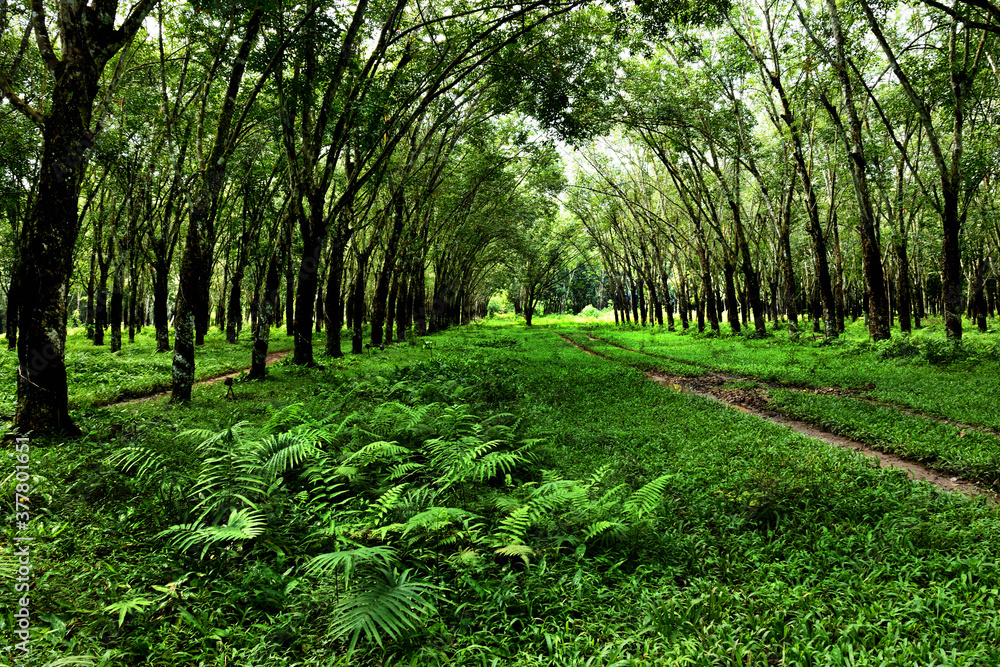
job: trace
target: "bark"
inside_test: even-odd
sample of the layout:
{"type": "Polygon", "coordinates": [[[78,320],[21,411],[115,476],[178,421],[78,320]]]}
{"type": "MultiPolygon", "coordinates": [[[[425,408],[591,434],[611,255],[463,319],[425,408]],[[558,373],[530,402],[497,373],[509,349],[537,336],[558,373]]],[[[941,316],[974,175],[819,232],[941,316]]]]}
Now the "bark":
{"type": "Polygon", "coordinates": [[[393,203],[393,224],[387,244],[382,267],[378,275],[372,302],[371,335],[371,345],[376,346],[383,344],[383,329],[387,316],[387,303],[391,277],[396,261],[398,242],[402,232],[405,220],[402,186],[398,186],[393,203]]]}
{"type": "Polygon", "coordinates": [[[362,325],[365,312],[365,291],[368,261],[371,253],[374,249],[374,244],[358,257],[358,265],[353,288],[352,312],[352,354],[362,354],[364,350],[362,325]]]}
{"type": "Polygon", "coordinates": [[[890,338],[889,307],[876,230],[876,221],[867,179],[865,151],[862,132],[862,122],[854,102],[854,83],[849,74],[845,52],[846,42],[835,0],[826,0],[834,39],[834,54],[831,64],[840,82],[843,104],[848,117],[847,129],[843,124],[835,108],[821,94],[821,99],[842,137],[849,156],[853,185],[859,209],[862,265],[869,305],[868,329],[872,340],[884,340],[890,338]]]}
{"type": "Polygon", "coordinates": [[[681,271],[678,301],[678,307],[679,315],[682,325],[682,331],[686,331],[689,327],[689,312],[690,302],[687,290],[687,282],[685,273],[681,271]]]}
{"type": "Polygon", "coordinates": [[[129,285],[128,314],[128,338],[130,343],[134,343],[137,329],[137,310],[139,281],[133,264],[130,276],[129,285]]]}
{"type": "Polygon", "coordinates": [[[95,318],[94,339],[94,344],[99,346],[105,345],[105,332],[108,322],[108,293],[107,286],[111,264],[114,260],[114,254],[113,245],[109,249],[109,257],[105,260],[102,252],[98,248],[98,266],[99,274],[97,294],[97,302],[95,318]]]}
{"type": "Polygon", "coordinates": [[[397,297],[398,299],[399,282],[398,271],[394,270],[388,297],[386,309],[387,316],[386,317],[384,339],[387,344],[393,341],[394,326],[397,297]]]}
{"type": "Polygon", "coordinates": [[[20,287],[20,273],[22,269],[16,259],[12,268],[11,281],[8,291],[8,296],[6,313],[5,332],[7,339],[8,350],[12,350],[16,349],[17,340],[18,310],[20,287]]]}
{"type": "Polygon", "coordinates": [[[287,336],[291,337],[295,335],[294,311],[295,297],[295,276],[289,261],[285,267],[285,311],[284,316],[287,336]]]}
{"type": "Polygon", "coordinates": [[[409,325],[407,307],[410,301],[409,290],[409,282],[404,274],[400,276],[396,304],[395,318],[396,320],[396,338],[397,342],[404,342],[406,339],[406,329],[409,325]]]}
{"type": "Polygon", "coordinates": [[[344,355],[341,346],[341,333],[344,322],[344,307],[342,286],[344,267],[344,257],[345,241],[338,233],[332,239],[328,276],[326,287],[325,316],[326,320],[325,354],[338,359],[344,355]]]}
{"type": "Polygon", "coordinates": [[[123,269],[120,261],[114,271],[112,281],[112,291],[110,319],[111,341],[110,351],[115,352],[120,351],[122,346],[123,291],[122,288],[122,275],[123,269]]]}
{"type": "Polygon", "coordinates": [[[195,361],[194,347],[197,328],[207,329],[208,311],[207,295],[214,241],[213,216],[226,177],[227,161],[236,146],[231,140],[233,131],[238,131],[240,123],[233,123],[238,95],[251,48],[256,42],[261,26],[263,10],[257,5],[251,14],[230,75],[225,99],[217,122],[214,144],[206,164],[194,184],[183,256],[181,261],[178,292],[175,309],[175,352],[173,360],[171,402],[189,402],[194,381],[195,361]]]}
{"type": "MultiPolygon", "coordinates": [[[[785,194],[779,223],[779,258],[782,281],[784,289],[783,296],[789,335],[794,336],[798,330],[798,314],[796,306],[796,286],[790,242],[791,213],[794,196],[794,179],[785,194]]],[[[774,294],[772,294],[772,303],[777,301],[774,294]]]]}
{"type": "Polygon", "coordinates": [[[21,256],[23,281],[18,318],[18,355],[16,429],[22,433],[80,432],[69,417],[65,354],[67,314],[66,295],[73,268],[73,255],[79,230],[78,200],[85,169],[86,153],[100,128],[90,129],[94,100],[99,90],[98,83],[108,60],[135,34],[152,5],[151,0],[142,0],[120,26],[115,30],[116,11],[101,11],[78,2],[60,5],[60,59],[54,54],[46,26],[45,10],[41,0],[32,0],[31,6],[38,46],[45,66],[56,74],[47,111],[44,115],[11,94],[5,77],[4,93],[13,104],[42,127],[42,152],[35,203],[26,225],[26,239],[21,256]]]}
{"type": "Polygon", "coordinates": [[[266,375],[266,360],[268,352],[271,322],[277,310],[277,303],[280,286],[280,268],[284,261],[284,247],[280,246],[278,251],[274,253],[269,261],[264,286],[264,298],[260,300],[257,322],[254,332],[254,340],[251,358],[251,368],[247,378],[252,380],[263,379],[266,375]]]}
{"type": "Polygon", "coordinates": [[[315,304],[320,273],[320,263],[325,242],[325,225],[322,201],[309,200],[308,220],[300,220],[300,230],[303,241],[303,254],[299,266],[295,299],[294,343],[293,364],[311,366],[315,365],[312,343],[312,336],[315,304]]]}
{"type": "Polygon", "coordinates": [[[951,340],[962,340],[962,280],[960,234],[965,215],[960,210],[960,200],[964,179],[962,171],[965,104],[973,81],[981,64],[987,33],[983,32],[973,58],[969,59],[969,53],[964,53],[964,62],[960,63],[957,46],[958,36],[958,21],[951,22],[948,48],[953,119],[950,156],[945,154],[928,105],[922,93],[915,89],[885,37],[868,1],[862,0],[859,4],[865,15],[872,33],[885,54],[891,68],[910,101],[925,132],[941,184],[941,205],[939,209],[942,227],[942,302],[947,337],[951,340]]]}
{"type": "Polygon", "coordinates": [[[974,273],[972,304],[979,333],[987,333],[987,303],[985,293],[985,253],[984,248],[980,246],[974,273]]]}
{"type": "Polygon", "coordinates": [[[232,283],[229,292],[227,314],[225,318],[227,343],[234,344],[238,342],[238,331],[237,324],[242,318],[241,299],[242,301],[242,287],[243,273],[238,268],[232,277],[232,283]]]}
{"type": "Polygon", "coordinates": [[[741,331],[735,285],[735,277],[736,267],[732,262],[726,261],[723,266],[725,297],[725,307],[732,334],[739,334],[741,331]]]}
{"type": "Polygon", "coordinates": [[[153,291],[153,321],[157,346],[156,353],[164,353],[170,351],[169,337],[168,294],[169,266],[158,260],[154,262],[153,291]]]}
{"type": "MultiPolygon", "coordinates": [[[[96,254],[92,252],[91,255],[90,269],[87,290],[87,302],[84,323],[87,333],[87,337],[92,341],[94,336],[95,300],[96,254]]],[[[13,293],[13,282],[11,291],[13,293]]]]}

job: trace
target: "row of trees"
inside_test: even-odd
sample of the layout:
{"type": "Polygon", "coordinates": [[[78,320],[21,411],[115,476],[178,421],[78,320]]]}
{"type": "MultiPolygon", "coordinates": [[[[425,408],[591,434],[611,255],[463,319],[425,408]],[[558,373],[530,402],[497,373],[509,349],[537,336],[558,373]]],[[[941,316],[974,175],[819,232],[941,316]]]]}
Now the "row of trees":
{"type": "Polygon", "coordinates": [[[717,328],[724,311],[734,332],[749,324],[757,335],[767,334],[766,320],[782,317],[793,331],[805,312],[830,340],[843,331],[845,317],[865,315],[872,339],[887,339],[894,320],[905,333],[930,313],[942,315],[949,339],[961,340],[963,313],[984,332],[999,299],[997,277],[1000,266],[1000,227],[992,190],[1000,170],[997,139],[998,13],[992,4],[874,7],[866,0],[851,3],[788,1],[757,3],[744,0],[728,8],[710,28],[668,28],[670,38],[622,62],[613,100],[605,107],[620,130],[580,151],[580,177],[565,202],[592,238],[615,300],[616,317],[663,323],[663,308],[673,327],[672,307],[677,305],[685,328],[689,303],[696,302],[699,328],[717,328]]]}
{"type": "Polygon", "coordinates": [[[7,335],[19,358],[16,426],[23,431],[74,431],[68,412],[64,346],[70,297],[99,345],[109,323],[112,350],[121,346],[121,322],[137,323],[150,303],[159,351],[168,351],[173,324],[173,400],[190,399],[196,351],[210,325],[214,301],[216,321],[234,342],[250,309],[254,340],[251,376],[262,377],[269,333],[280,305],[295,342],[294,363],[313,366],[312,328],[326,328],[326,354],[340,356],[343,325],[353,330],[352,351],[362,352],[362,321],[370,322],[371,345],[458,323],[485,309],[497,266],[516,266],[540,227],[550,226],[557,210],[550,195],[563,184],[555,150],[507,114],[514,109],[501,72],[483,76],[496,55],[551,23],[570,21],[578,2],[548,1],[459,6],[398,0],[387,5],[267,2],[210,2],[188,7],[141,1],[122,17],[115,2],[86,4],[64,0],[54,10],[37,1],[21,8],[2,4],[0,86],[4,98],[3,213],[8,223],[7,335]]]}
{"type": "Polygon", "coordinates": [[[22,6],[0,5],[1,215],[7,220],[4,262],[8,342],[19,350],[17,427],[28,431],[74,430],[68,412],[64,346],[70,304],[100,345],[110,325],[112,349],[121,345],[122,322],[152,321],[161,352],[173,348],[173,399],[190,399],[196,349],[214,319],[233,342],[248,321],[254,341],[251,375],[262,377],[271,325],[283,320],[295,342],[294,363],[313,365],[313,329],[326,329],[325,354],[340,356],[342,328],[352,330],[352,352],[363,351],[362,322],[369,322],[371,346],[457,323],[484,311],[490,293],[508,286],[530,322],[534,307],[580,275],[609,295],[620,319],[671,323],[675,307],[685,325],[693,303],[700,325],[716,328],[724,311],[734,331],[749,325],[761,336],[780,314],[793,329],[804,311],[834,339],[848,317],[866,313],[872,338],[888,338],[893,317],[906,332],[915,318],[940,310],[951,338],[960,339],[962,311],[984,321],[994,304],[1000,239],[990,188],[996,177],[997,8],[988,2],[893,6],[796,0],[605,5],[577,0],[539,0],[528,3],[337,3],[217,0],[185,7],[141,0],[125,13],[116,2],[30,1],[22,6]],[[566,190],[558,152],[538,127],[576,147],[574,186],[566,190]]]}

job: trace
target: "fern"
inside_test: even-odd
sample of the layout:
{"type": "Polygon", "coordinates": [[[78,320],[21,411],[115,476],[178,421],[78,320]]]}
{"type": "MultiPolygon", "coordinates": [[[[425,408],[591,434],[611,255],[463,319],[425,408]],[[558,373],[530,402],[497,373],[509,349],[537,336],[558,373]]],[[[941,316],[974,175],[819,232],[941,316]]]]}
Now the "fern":
{"type": "Polygon", "coordinates": [[[260,535],[266,526],[266,519],[259,513],[244,507],[240,510],[232,510],[226,524],[220,526],[195,523],[178,525],[162,531],[158,536],[172,536],[172,545],[183,553],[197,546],[203,547],[199,557],[203,559],[209,548],[221,542],[230,542],[253,539],[260,535]]]}
{"type": "Polygon", "coordinates": [[[640,519],[652,512],[662,501],[664,492],[668,482],[674,477],[670,475],[663,475],[651,481],[633,493],[629,499],[624,505],[624,510],[635,519],[640,519]]]}
{"type": "Polygon", "coordinates": [[[349,585],[351,579],[359,565],[373,564],[389,568],[397,562],[398,556],[396,550],[391,547],[382,545],[366,546],[317,555],[305,565],[305,572],[316,576],[327,577],[343,568],[345,577],[345,585],[349,585]]]}
{"type": "Polygon", "coordinates": [[[601,520],[595,522],[588,526],[584,532],[584,541],[589,541],[597,537],[609,532],[617,537],[623,536],[626,527],[623,523],[615,521],[601,520]]]}
{"type": "Polygon", "coordinates": [[[358,640],[363,635],[366,640],[376,642],[380,647],[384,647],[384,639],[398,640],[408,633],[415,631],[419,620],[435,610],[434,603],[445,589],[432,584],[411,579],[411,570],[398,571],[380,567],[375,578],[360,590],[338,602],[334,611],[335,619],[330,627],[330,633],[334,639],[351,638],[345,661],[348,665],[358,640]]]}
{"type": "Polygon", "coordinates": [[[367,513],[372,525],[377,525],[382,522],[386,515],[393,509],[406,488],[408,484],[404,483],[390,488],[381,495],[369,508],[367,513]]]}

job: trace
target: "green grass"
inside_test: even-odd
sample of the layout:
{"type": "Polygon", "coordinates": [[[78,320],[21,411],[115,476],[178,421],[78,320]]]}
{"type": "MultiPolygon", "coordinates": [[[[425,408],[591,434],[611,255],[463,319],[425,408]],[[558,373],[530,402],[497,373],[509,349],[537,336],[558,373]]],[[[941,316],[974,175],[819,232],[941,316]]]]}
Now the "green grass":
{"type": "Polygon", "coordinates": [[[902,414],[898,411],[850,398],[785,390],[773,390],[769,393],[772,406],[782,413],[820,426],[828,431],[866,443],[882,451],[893,453],[936,469],[990,485],[996,484],[1000,478],[1000,441],[994,436],[973,430],[967,430],[915,415],[902,414]]]}
{"type": "MultiPolygon", "coordinates": [[[[862,391],[862,395],[928,415],[1000,430],[1000,357],[997,334],[967,333],[963,346],[952,363],[930,363],[925,355],[910,357],[884,357],[885,345],[871,345],[862,337],[864,331],[860,322],[852,325],[842,343],[826,346],[803,336],[797,341],[789,341],[785,332],[779,331],[773,337],[757,340],[737,336],[707,337],[654,330],[624,331],[608,327],[585,327],[592,335],[646,354],[655,367],[679,368],[685,364],[705,370],[714,370],[764,381],[804,387],[837,387],[862,391]]],[[[938,359],[946,345],[941,329],[928,327],[913,337],[917,349],[929,350],[932,358],[938,359]]]]}
{"type": "MultiPolygon", "coordinates": [[[[108,345],[96,346],[86,337],[84,328],[79,327],[68,331],[66,346],[66,360],[71,409],[111,403],[120,400],[170,390],[172,352],[157,354],[154,329],[146,326],[136,337],[134,343],[127,343],[127,336],[123,336],[123,346],[119,352],[111,353],[108,345]]],[[[237,344],[226,344],[225,333],[212,326],[206,336],[205,344],[196,348],[196,382],[249,368],[252,343],[249,330],[243,331],[237,344]]],[[[0,417],[11,419],[14,411],[15,393],[13,383],[3,383],[4,391],[0,396],[0,417]]],[[[289,351],[294,343],[282,328],[271,330],[269,352],[289,351]]],[[[5,377],[14,377],[17,361],[16,352],[4,348],[0,354],[0,369],[5,377]]],[[[321,334],[316,334],[316,344],[322,345],[321,334]]]]}
{"type": "MultiPolygon", "coordinates": [[[[649,382],[620,349],[620,361],[586,355],[542,327],[470,326],[436,336],[430,349],[396,345],[382,353],[329,361],[325,372],[277,364],[266,383],[237,383],[238,401],[224,402],[215,387],[196,387],[190,407],[151,403],[79,410],[85,439],[37,444],[31,459],[37,493],[33,648],[38,664],[75,655],[95,656],[89,664],[392,665],[980,665],[1000,663],[999,516],[987,500],[949,494],[763,420],[649,382]],[[198,498],[191,481],[205,462],[196,438],[178,435],[191,427],[217,431],[243,419],[259,430],[283,408],[316,432],[356,415],[323,450],[333,457],[349,456],[377,436],[419,449],[441,434],[439,416],[406,430],[397,416],[432,403],[479,416],[480,423],[502,425],[513,442],[535,440],[530,457],[505,475],[447,489],[424,477],[398,477],[480,517],[465,525],[441,518],[409,533],[376,521],[372,507],[385,507],[385,519],[415,525],[404,495],[390,499],[392,458],[374,459],[349,482],[347,496],[325,497],[308,472],[310,465],[335,478],[337,467],[305,462],[294,466],[256,501],[268,525],[260,536],[216,544],[204,558],[179,552],[164,529],[190,519],[198,498]],[[352,585],[340,571],[318,576],[306,567],[318,553],[390,546],[415,582],[441,587],[434,611],[382,646],[362,636],[348,661],[349,638],[335,633],[339,600],[378,569],[359,561],[352,585]],[[498,555],[491,545],[502,519],[547,479],[586,480],[604,466],[606,471],[585,506],[592,515],[626,523],[620,532],[586,540],[580,535],[589,520],[563,504],[546,513],[522,535],[528,558],[498,555]],[[633,521],[611,491],[621,483],[634,490],[662,477],[664,487],[653,513],[633,521]],[[112,456],[130,446],[149,447],[172,462],[161,474],[142,475],[111,464],[112,456]]],[[[10,635],[11,612],[0,614],[0,632],[10,635]]]]}
{"type": "Polygon", "coordinates": [[[810,388],[839,388],[857,391],[859,398],[777,389],[768,391],[772,407],[782,413],[875,447],[925,464],[943,472],[994,485],[1000,477],[1000,439],[995,435],[939,422],[935,417],[993,428],[1000,385],[998,364],[989,360],[991,340],[971,342],[963,354],[977,357],[945,365],[933,364],[917,356],[885,358],[884,350],[920,349],[905,339],[872,347],[856,341],[832,346],[790,341],[780,335],[763,341],[736,337],[697,337],[654,330],[628,331],[589,328],[585,331],[557,330],[577,344],[609,358],[643,370],[656,370],[675,375],[694,377],[714,370],[756,379],[729,382],[727,388],[747,388],[760,381],[810,388]]]}

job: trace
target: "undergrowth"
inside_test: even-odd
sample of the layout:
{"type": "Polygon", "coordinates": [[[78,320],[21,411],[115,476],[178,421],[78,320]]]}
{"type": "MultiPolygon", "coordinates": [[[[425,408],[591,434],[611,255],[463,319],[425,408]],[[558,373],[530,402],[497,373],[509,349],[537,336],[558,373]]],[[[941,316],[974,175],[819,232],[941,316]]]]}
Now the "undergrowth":
{"type": "MultiPolygon", "coordinates": [[[[278,365],[264,383],[238,383],[236,401],[223,403],[210,388],[197,388],[192,405],[141,404],[81,411],[82,440],[36,444],[31,461],[36,486],[32,664],[175,665],[183,664],[298,665],[831,665],[996,664],[1000,659],[997,554],[1000,525],[996,509],[984,501],[949,495],[755,418],[655,385],[624,363],[585,355],[546,330],[476,325],[435,337],[433,346],[394,346],[361,358],[323,359],[326,371],[278,365]]],[[[9,635],[15,618],[5,611],[0,626],[9,635]]],[[[610,355],[638,355],[604,344],[610,355]]]]}

